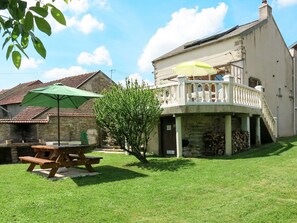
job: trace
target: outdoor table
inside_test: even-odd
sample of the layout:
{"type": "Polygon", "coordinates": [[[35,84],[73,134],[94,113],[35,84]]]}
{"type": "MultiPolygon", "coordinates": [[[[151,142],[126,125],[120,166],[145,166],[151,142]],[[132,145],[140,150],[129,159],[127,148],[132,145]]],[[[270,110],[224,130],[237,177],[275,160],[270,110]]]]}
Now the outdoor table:
{"type": "Polygon", "coordinates": [[[26,171],[32,172],[36,165],[40,165],[41,169],[50,169],[50,172],[48,178],[54,177],[60,167],[66,167],[66,168],[75,166],[80,165],[84,165],[89,172],[95,172],[91,164],[98,164],[103,157],[92,157],[84,155],[85,151],[90,146],[86,145],[71,145],[55,146],[39,145],[35,145],[30,147],[33,148],[36,153],[35,157],[27,156],[19,157],[20,160],[25,163],[30,163],[30,165],[26,171]]]}

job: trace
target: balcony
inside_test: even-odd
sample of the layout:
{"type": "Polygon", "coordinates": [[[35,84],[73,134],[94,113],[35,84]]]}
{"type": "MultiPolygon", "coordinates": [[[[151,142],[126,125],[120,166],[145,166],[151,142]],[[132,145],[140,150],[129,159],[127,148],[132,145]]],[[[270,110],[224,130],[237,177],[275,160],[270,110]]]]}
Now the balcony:
{"type": "Polygon", "coordinates": [[[261,116],[272,137],[277,137],[277,121],[270,110],[263,93],[263,86],[257,86],[253,88],[240,84],[234,82],[234,77],[226,75],[222,81],[189,80],[184,76],[179,76],[176,82],[160,85],[156,87],[158,98],[163,109],[163,115],[167,115],[191,113],[203,113],[242,114],[261,116]]]}
{"type": "Polygon", "coordinates": [[[240,112],[247,113],[251,112],[260,115],[262,108],[262,102],[263,94],[259,85],[256,90],[247,86],[235,83],[233,77],[228,75],[224,77],[224,81],[189,80],[185,77],[178,77],[177,82],[157,86],[158,97],[165,114],[172,112],[175,113],[185,112],[185,108],[190,111],[213,112],[240,112]],[[173,107],[176,111],[174,112],[173,107]]]}

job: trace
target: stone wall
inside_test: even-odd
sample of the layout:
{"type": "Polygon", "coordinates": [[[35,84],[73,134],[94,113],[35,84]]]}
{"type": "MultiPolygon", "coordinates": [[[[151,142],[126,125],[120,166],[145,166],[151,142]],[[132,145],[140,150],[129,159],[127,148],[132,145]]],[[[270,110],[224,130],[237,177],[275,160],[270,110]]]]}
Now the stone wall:
{"type": "Polygon", "coordinates": [[[1,123],[0,126],[0,143],[5,143],[5,140],[9,140],[10,138],[10,124],[5,124],[1,123]]]}
{"type": "MultiPolygon", "coordinates": [[[[92,142],[96,141],[96,145],[97,143],[98,145],[98,137],[95,141],[94,139],[95,135],[94,131],[96,129],[98,133],[98,128],[96,122],[95,117],[66,117],[64,116],[60,117],[60,137],[61,141],[80,141],[80,139],[82,131],[88,132],[88,131],[92,130],[93,138],[92,137],[92,142]]],[[[46,141],[57,141],[58,137],[57,118],[56,116],[51,116],[50,119],[49,123],[45,124],[38,124],[38,137],[39,139],[43,139],[46,141]]]]}
{"type": "MultiPolygon", "coordinates": [[[[203,134],[208,131],[225,132],[225,120],[224,116],[213,115],[197,114],[191,114],[182,116],[182,124],[183,138],[189,141],[189,145],[183,148],[183,157],[197,157],[201,155],[201,151],[204,147],[203,138],[203,134]]],[[[240,119],[237,117],[232,117],[232,130],[240,129],[240,119]]]]}

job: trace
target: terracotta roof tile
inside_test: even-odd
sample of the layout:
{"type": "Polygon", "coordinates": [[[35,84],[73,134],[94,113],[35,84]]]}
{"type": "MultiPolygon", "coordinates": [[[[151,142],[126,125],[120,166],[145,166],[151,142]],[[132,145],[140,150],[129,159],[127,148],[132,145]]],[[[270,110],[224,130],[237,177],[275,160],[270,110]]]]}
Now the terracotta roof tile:
{"type": "Polygon", "coordinates": [[[23,97],[26,92],[27,92],[29,88],[30,90],[35,88],[41,84],[42,84],[42,82],[38,80],[20,84],[10,89],[8,89],[3,93],[0,96],[0,105],[12,104],[19,103],[18,101],[22,100],[23,97]]]}
{"type": "Polygon", "coordinates": [[[47,110],[49,108],[43,107],[39,107],[27,106],[29,107],[25,107],[25,109],[19,113],[19,114],[14,117],[13,116],[13,120],[24,120],[33,119],[37,116],[36,115],[41,113],[47,110]]]}

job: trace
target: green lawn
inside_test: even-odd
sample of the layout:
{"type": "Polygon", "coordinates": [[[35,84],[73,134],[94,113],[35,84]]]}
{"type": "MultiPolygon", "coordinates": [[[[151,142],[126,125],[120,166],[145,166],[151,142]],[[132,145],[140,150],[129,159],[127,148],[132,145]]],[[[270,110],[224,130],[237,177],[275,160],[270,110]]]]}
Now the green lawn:
{"type": "Polygon", "coordinates": [[[36,175],[26,172],[27,164],[0,165],[0,203],[1,209],[0,222],[75,222],[79,223],[96,222],[171,222],[237,222],[297,222],[297,138],[290,138],[231,157],[219,158],[182,159],[170,158],[149,158],[150,164],[145,165],[139,164],[134,157],[116,154],[104,154],[93,151],[92,155],[105,157],[101,163],[94,168],[102,174],[96,176],[56,181],[51,181],[36,175]]]}

